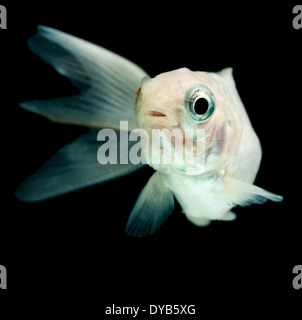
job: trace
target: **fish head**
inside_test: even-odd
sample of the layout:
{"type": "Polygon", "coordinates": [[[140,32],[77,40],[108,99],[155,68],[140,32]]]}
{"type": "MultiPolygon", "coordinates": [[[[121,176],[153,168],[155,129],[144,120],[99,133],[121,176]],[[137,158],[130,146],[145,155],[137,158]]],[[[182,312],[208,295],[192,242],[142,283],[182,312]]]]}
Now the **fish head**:
{"type": "Polygon", "coordinates": [[[186,68],[182,68],[169,72],[163,73],[151,79],[147,78],[143,79],[134,99],[134,106],[138,127],[148,133],[144,143],[149,145],[143,149],[147,163],[157,170],[165,172],[173,169],[181,173],[196,175],[218,169],[223,159],[227,159],[227,154],[232,143],[231,137],[228,130],[231,125],[233,115],[232,110],[233,101],[228,89],[226,78],[230,77],[231,69],[226,69],[219,73],[193,72],[186,68]],[[165,159],[164,155],[172,156],[165,159]],[[153,148],[156,144],[160,148],[153,148]]]}

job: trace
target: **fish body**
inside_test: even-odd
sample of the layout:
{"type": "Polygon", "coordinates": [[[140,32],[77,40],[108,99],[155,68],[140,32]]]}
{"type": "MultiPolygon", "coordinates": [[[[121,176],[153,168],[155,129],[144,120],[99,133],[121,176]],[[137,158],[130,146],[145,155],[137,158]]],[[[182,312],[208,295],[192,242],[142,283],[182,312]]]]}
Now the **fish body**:
{"type": "Polygon", "coordinates": [[[29,202],[39,201],[79,189],[87,186],[105,182],[128,174],[143,167],[146,163],[156,169],[137,199],[126,226],[126,233],[131,236],[141,237],[153,234],[168,218],[174,210],[174,197],[178,201],[189,221],[199,226],[206,226],[213,220],[233,220],[237,216],[230,210],[237,205],[244,206],[254,203],[264,203],[267,199],[280,202],[283,198],[253,185],[261,160],[261,146],[237,91],[231,67],[217,73],[195,72],[183,68],[161,74],[150,79],[145,71],[132,62],[99,46],[51,28],[39,26],[38,33],[28,40],[30,49],[46,62],[50,64],[61,74],[67,77],[81,92],[74,96],[21,103],[22,108],[44,116],[53,121],[90,127],[89,132],[62,148],[40,168],[21,183],[16,192],[17,199],[29,202]],[[141,130],[141,147],[145,163],[131,163],[125,162],[113,165],[104,161],[100,164],[97,160],[98,147],[105,148],[119,154],[119,159],[128,159],[128,148],[134,145],[132,131],[141,130]],[[127,121],[129,132],[119,132],[121,121],[127,121]],[[105,142],[101,137],[106,135],[120,138],[105,142]],[[126,150],[122,142],[130,138],[126,150]],[[173,156],[168,162],[164,161],[165,156],[173,156]],[[102,134],[98,134],[98,129],[105,129],[102,134]]]}
{"type": "Polygon", "coordinates": [[[188,219],[198,225],[207,225],[212,220],[220,219],[225,220],[235,219],[235,214],[229,211],[236,205],[232,201],[232,193],[235,186],[228,182],[228,178],[232,178],[249,183],[253,183],[259,168],[261,157],[261,148],[259,140],[251,124],[245,109],[237,92],[231,68],[225,69],[218,73],[193,72],[186,68],[176,70],[162,74],[150,80],[145,80],[140,91],[140,97],[136,104],[136,115],[139,126],[147,130],[152,129],[167,129],[171,130],[179,129],[183,132],[187,129],[195,130],[200,129],[205,129],[205,138],[204,145],[206,157],[205,164],[198,166],[185,163],[181,166],[171,164],[163,165],[153,164],[152,160],[147,163],[160,173],[165,186],[171,190],[181,206],[188,219]],[[189,91],[199,86],[203,86],[210,89],[214,96],[216,107],[212,117],[208,121],[200,123],[193,120],[186,106],[186,96],[189,91]]]}

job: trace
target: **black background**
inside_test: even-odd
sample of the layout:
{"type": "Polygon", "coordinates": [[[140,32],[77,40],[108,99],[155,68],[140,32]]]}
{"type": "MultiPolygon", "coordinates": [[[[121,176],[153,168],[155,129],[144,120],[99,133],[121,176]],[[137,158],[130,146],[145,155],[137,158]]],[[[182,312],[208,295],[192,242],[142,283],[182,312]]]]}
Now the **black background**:
{"type": "Polygon", "coordinates": [[[143,306],[150,304],[197,304],[197,318],[202,318],[204,313],[242,316],[281,313],[287,314],[296,312],[301,292],[292,288],[293,267],[301,263],[301,213],[300,200],[301,168],[300,139],[301,77],[302,71],[301,48],[302,30],[292,29],[293,3],[272,4],[254,3],[221,4],[217,2],[158,3],[152,2],[94,3],[38,2],[10,3],[2,1],[8,12],[8,30],[0,30],[1,50],[1,169],[0,263],[8,269],[8,291],[1,290],[0,313],[5,304],[11,314],[19,312],[33,316],[79,314],[109,318],[104,315],[105,307],[110,305],[143,306]],[[184,66],[192,70],[215,71],[232,66],[238,90],[262,144],[264,158],[255,184],[285,197],[283,202],[234,209],[239,216],[235,222],[213,222],[209,228],[197,228],[188,222],[177,206],[173,215],[155,235],[145,239],[131,239],[124,236],[124,228],[130,212],[141,190],[153,172],[148,167],[126,177],[38,203],[28,204],[17,201],[14,197],[14,190],[23,179],[46,161],[55,151],[81,134],[86,129],[54,123],[19,108],[19,102],[71,94],[76,91],[69,82],[29,51],[25,42],[34,33],[39,23],[56,28],[101,45],[137,63],[152,76],[184,66]]]}

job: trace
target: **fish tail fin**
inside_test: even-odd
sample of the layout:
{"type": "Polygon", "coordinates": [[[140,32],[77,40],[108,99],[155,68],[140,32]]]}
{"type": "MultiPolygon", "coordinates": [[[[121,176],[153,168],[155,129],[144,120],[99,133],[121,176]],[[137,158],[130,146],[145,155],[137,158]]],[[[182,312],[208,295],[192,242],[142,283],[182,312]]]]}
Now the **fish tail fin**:
{"type": "Polygon", "coordinates": [[[58,98],[50,100],[39,100],[21,103],[21,107],[32,112],[42,115],[54,121],[100,128],[110,128],[119,129],[119,124],[121,120],[128,121],[129,131],[137,127],[133,109],[133,98],[136,91],[139,88],[141,79],[147,75],[145,71],[132,62],[104,48],[58,30],[44,26],[38,26],[38,32],[28,40],[28,44],[30,49],[44,61],[53,66],[56,71],[67,78],[80,90],[79,94],[69,97],[58,98]]]}
{"type": "MultiPolygon", "coordinates": [[[[147,75],[145,71],[130,61],[106,49],[55,29],[39,25],[37,34],[31,37],[28,42],[30,49],[46,62],[53,66],[58,73],[67,77],[80,91],[77,95],[49,100],[38,100],[21,103],[21,107],[32,112],[42,115],[56,122],[87,126],[93,128],[111,128],[119,131],[121,121],[127,121],[129,130],[135,129],[137,126],[132,105],[134,94],[139,87],[141,79],[147,75]]],[[[97,131],[92,129],[87,133],[61,149],[39,169],[32,175],[22,182],[16,191],[16,196],[21,200],[30,202],[42,200],[94,184],[110,180],[129,173],[142,167],[142,165],[124,164],[110,165],[112,164],[102,165],[97,161],[97,152],[101,142],[97,142],[97,131]]]]}
{"type": "MultiPolygon", "coordinates": [[[[135,165],[128,161],[128,152],[123,152],[123,147],[120,146],[120,141],[128,138],[128,133],[122,132],[120,133],[108,128],[106,135],[110,139],[107,141],[97,141],[98,130],[90,129],[90,131],[59,150],[35,172],[29,176],[20,184],[15,192],[16,197],[21,201],[30,202],[40,201],[83,188],[92,185],[105,182],[131,173],[145,166],[141,163],[135,165]],[[104,151],[108,149],[113,152],[110,156],[111,162],[105,163],[101,164],[98,160],[98,150],[103,147],[104,151]],[[118,163],[120,160],[123,164],[118,163]],[[113,162],[118,164],[111,164],[113,162]]],[[[129,147],[131,149],[134,142],[129,141],[129,147]]]]}

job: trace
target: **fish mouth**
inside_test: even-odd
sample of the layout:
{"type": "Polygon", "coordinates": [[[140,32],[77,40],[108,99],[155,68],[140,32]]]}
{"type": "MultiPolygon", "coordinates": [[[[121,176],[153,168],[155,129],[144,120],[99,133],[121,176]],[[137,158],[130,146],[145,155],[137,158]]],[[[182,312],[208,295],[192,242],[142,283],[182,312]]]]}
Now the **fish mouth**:
{"type": "Polygon", "coordinates": [[[174,114],[167,110],[167,111],[162,112],[162,110],[154,109],[153,110],[149,110],[144,113],[144,114],[152,123],[156,123],[156,124],[160,123],[161,125],[165,125],[165,127],[173,127],[178,126],[178,122],[176,116],[175,118],[174,114]]]}
{"type": "Polygon", "coordinates": [[[158,111],[149,111],[148,114],[149,116],[156,117],[165,117],[167,116],[163,113],[158,111]]]}

